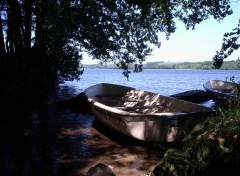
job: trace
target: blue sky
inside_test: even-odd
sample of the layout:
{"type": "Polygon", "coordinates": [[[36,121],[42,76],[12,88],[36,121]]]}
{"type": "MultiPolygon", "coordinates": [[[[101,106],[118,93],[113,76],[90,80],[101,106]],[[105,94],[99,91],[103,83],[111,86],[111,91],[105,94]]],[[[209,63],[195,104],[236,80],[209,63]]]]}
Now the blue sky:
{"type": "MultiPolygon", "coordinates": [[[[177,28],[176,32],[171,35],[169,40],[166,40],[163,38],[161,46],[159,49],[155,49],[152,53],[152,55],[147,58],[147,62],[150,61],[154,61],[159,60],[167,62],[178,61],[176,62],[183,61],[188,61],[192,62],[199,61],[211,61],[217,50],[220,50],[224,33],[233,31],[231,30],[236,27],[240,18],[240,1],[232,1],[233,14],[227,17],[223,20],[219,22],[213,19],[209,19],[204,21],[196,26],[195,30],[186,30],[183,23],[177,23],[177,28]]],[[[240,55],[240,50],[237,50],[228,58],[225,60],[236,60],[240,55]]]]}
{"type": "MultiPolygon", "coordinates": [[[[172,34],[167,41],[164,36],[160,38],[161,43],[161,47],[154,49],[151,55],[147,57],[146,62],[160,61],[169,62],[182,62],[187,61],[191,62],[206,61],[212,61],[212,58],[215,54],[217,50],[220,50],[221,46],[222,40],[224,33],[233,31],[231,30],[236,27],[240,18],[240,0],[232,0],[232,4],[233,14],[227,17],[223,20],[219,22],[215,20],[211,19],[206,20],[201,23],[195,26],[195,30],[186,30],[184,24],[180,22],[177,23],[177,27],[176,32],[172,34]]],[[[237,50],[228,58],[225,60],[236,60],[240,55],[240,50],[237,50]]],[[[84,55],[83,64],[98,63],[96,60],[92,60],[86,55],[84,55]]]]}

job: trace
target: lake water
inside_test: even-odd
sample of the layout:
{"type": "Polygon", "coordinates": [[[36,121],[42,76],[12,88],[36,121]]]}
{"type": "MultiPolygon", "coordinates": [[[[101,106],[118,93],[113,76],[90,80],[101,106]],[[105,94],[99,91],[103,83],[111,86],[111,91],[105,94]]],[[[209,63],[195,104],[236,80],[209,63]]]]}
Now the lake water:
{"type": "Polygon", "coordinates": [[[71,93],[75,95],[83,91],[88,87],[94,84],[101,83],[111,83],[125,85],[142,89],[165,95],[170,95],[190,90],[199,90],[203,89],[203,84],[207,81],[213,79],[228,80],[234,76],[235,78],[235,82],[240,82],[240,70],[184,70],[160,69],[162,70],[154,69],[147,69],[142,72],[138,73],[131,73],[129,79],[125,78],[122,73],[122,70],[114,69],[86,69],[81,77],[81,81],[69,81],[61,85],[61,88],[71,87],[72,92],[71,93]]]}
{"type": "Polygon", "coordinates": [[[80,81],[75,81],[67,82],[61,85],[57,93],[43,102],[36,101],[34,96],[30,102],[23,102],[12,107],[7,112],[2,114],[4,120],[0,123],[0,176],[85,176],[88,169],[99,163],[103,163],[112,167],[117,176],[146,176],[150,172],[163,156],[164,152],[172,145],[152,144],[141,143],[120,135],[102,125],[96,122],[94,116],[90,114],[84,114],[68,109],[60,108],[56,105],[59,99],[67,99],[77,95],[91,85],[104,82],[126,85],[166,95],[169,95],[190,90],[203,89],[202,85],[207,81],[211,79],[225,79],[234,76],[236,81],[239,81],[240,77],[239,70],[145,70],[141,73],[131,73],[129,80],[124,77],[121,70],[97,69],[86,69],[80,81]]]}

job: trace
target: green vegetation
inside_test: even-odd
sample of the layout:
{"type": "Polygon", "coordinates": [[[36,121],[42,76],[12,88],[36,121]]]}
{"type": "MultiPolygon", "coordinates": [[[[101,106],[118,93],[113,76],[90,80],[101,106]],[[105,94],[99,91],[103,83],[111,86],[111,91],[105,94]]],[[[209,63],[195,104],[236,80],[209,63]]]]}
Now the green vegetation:
{"type": "MultiPolygon", "coordinates": [[[[64,0],[60,1],[52,0],[1,0],[0,5],[0,98],[20,97],[32,92],[43,93],[54,90],[63,81],[77,79],[84,72],[81,64],[82,53],[86,52],[101,63],[113,63],[118,68],[122,68],[126,77],[130,66],[141,72],[142,65],[146,58],[152,51],[151,44],[160,47],[158,33],[165,33],[167,39],[176,29],[175,19],[182,21],[189,30],[210,17],[220,21],[232,13],[230,6],[230,0],[193,0],[189,1],[183,0],[174,1],[164,0],[139,1],[131,0],[64,0]]],[[[166,175],[190,175],[203,170],[217,163],[221,165],[227,164],[233,167],[239,164],[239,129],[240,115],[239,107],[218,112],[218,117],[210,118],[188,137],[182,150],[169,151],[160,163],[161,169],[157,174],[166,173],[166,175]]],[[[214,58],[214,66],[218,68],[222,66],[223,60],[240,47],[239,39],[240,33],[240,22],[233,31],[225,34],[222,47],[214,58]]],[[[211,62],[207,63],[176,63],[172,65],[161,63],[156,67],[187,69],[212,69],[211,62]]],[[[235,69],[235,65],[239,70],[239,60],[238,64],[231,62],[227,62],[226,69],[235,69]]],[[[149,64],[149,68],[153,68],[153,64],[149,64]]],[[[148,68],[147,63],[144,68],[148,68]]]]}
{"type": "MultiPolygon", "coordinates": [[[[213,66],[213,62],[212,61],[198,62],[177,62],[179,63],[171,62],[165,62],[159,61],[161,62],[148,62],[141,67],[144,69],[205,69],[209,70],[210,69],[217,69],[213,66]]],[[[240,61],[239,59],[235,61],[225,61],[220,69],[227,70],[239,70],[240,68],[240,61]]],[[[101,69],[105,68],[110,69],[115,69],[119,68],[115,65],[113,64],[102,65],[104,64],[93,64],[91,65],[84,65],[84,68],[97,68],[101,69]]],[[[129,68],[134,69],[134,67],[133,66],[129,66],[129,68]]]]}
{"type": "MultiPolygon", "coordinates": [[[[141,71],[143,63],[152,50],[152,46],[160,46],[160,42],[158,37],[158,33],[164,33],[167,39],[176,29],[176,25],[175,20],[177,19],[183,22],[188,30],[196,25],[209,18],[213,18],[219,21],[232,14],[229,0],[193,1],[188,1],[182,0],[178,1],[158,0],[145,1],[125,0],[109,0],[105,1],[101,0],[65,0],[61,1],[51,0],[1,0],[0,5],[0,77],[1,81],[0,90],[1,93],[0,98],[23,95],[27,92],[37,92],[39,93],[54,90],[62,81],[78,79],[83,70],[81,63],[83,51],[92,57],[100,61],[100,63],[113,63],[119,68],[123,68],[125,76],[128,76],[129,65],[134,65],[137,71],[141,71]]],[[[222,52],[230,47],[231,51],[238,48],[237,41],[238,31],[234,30],[233,32],[226,36],[225,44],[222,52]]],[[[222,61],[222,57],[216,57],[215,62],[222,61]]]]}
{"type": "MultiPolygon", "coordinates": [[[[176,63],[166,62],[168,63],[160,62],[156,62],[146,63],[143,67],[143,68],[150,69],[215,69],[215,68],[212,61],[206,61],[202,62],[188,62],[176,63]]],[[[225,61],[220,69],[229,70],[239,70],[240,68],[240,61],[239,59],[235,61],[225,61]]]]}
{"type": "Polygon", "coordinates": [[[183,147],[180,149],[170,149],[166,152],[164,157],[155,168],[153,172],[155,176],[189,176],[196,175],[200,176],[211,175],[215,175],[222,176],[227,175],[236,176],[240,174],[239,170],[240,164],[240,95],[237,98],[231,101],[227,109],[218,108],[216,112],[216,116],[210,116],[207,120],[200,124],[188,135],[184,138],[183,143],[183,147]]]}
{"type": "Polygon", "coordinates": [[[223,62],[224,58],[225,59],[233,53],[234,51],[239,49],[240,47],[239,39],[240,37],[240,18],[236,28],[233,29],[232,32],[225,33],[224,36],[221,49],[219,50],[221,51],[217,51],[216,55],[213,58],[214,64],[213,64],[216,68],[220,68],[222,66],[223,62]]]}

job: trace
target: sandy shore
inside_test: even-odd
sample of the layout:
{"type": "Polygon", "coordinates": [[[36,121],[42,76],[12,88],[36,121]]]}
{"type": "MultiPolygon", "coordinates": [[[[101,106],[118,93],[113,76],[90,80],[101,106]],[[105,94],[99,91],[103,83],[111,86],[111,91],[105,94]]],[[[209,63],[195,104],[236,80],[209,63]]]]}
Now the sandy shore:
{"type": "Polygon", "coordinates": [[[150,173],[163,156],[169,145],[168,146],[161,144],[146,143],[134,140],[118,134],[111,130],[101,126],[99,123],[89,130],[85,130],[77,129],[73,130],[69,130],[63,131],[63,135],[73,136],[79,133],[91,133],[91,138],[84,140],[85,144],[91,148],[92,156],[85,158],[76,158],[71,160],[65,161],[64,159],[60,162],[84,162],[85,166],[76,170],[75,173],[79,176],[84,176],[90,168],[98,164],[98,163],[102,163],[109,166],[117,176],[126,176],[130,175],[135,176],[146,176],[150,174],[150,173]]]}

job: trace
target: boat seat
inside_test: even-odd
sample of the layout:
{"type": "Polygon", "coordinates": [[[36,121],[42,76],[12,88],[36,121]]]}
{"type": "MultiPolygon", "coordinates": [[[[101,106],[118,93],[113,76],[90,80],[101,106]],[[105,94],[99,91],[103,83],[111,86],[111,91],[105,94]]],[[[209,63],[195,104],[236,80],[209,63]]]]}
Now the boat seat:
{"type": "Polygon", "coordinates": [[[120,94],[97,94],[99,95],[94,96],[99,99],[112,98],[120,98],[124,96],[120,94]]]}
{"type": "Polygon", "coordinates": [[[143,100],[137,99],[126,97],[123,96],[125,95],[117,94],[100,94],[95,96],[99,102],[104,104],[115,103],[131,102],[138,102],[143,100]]]}
{"type": "Polygon", "coordinates": [[[147,106],[140,106],[126,107],[115,107],[115,108],[123,110],[130,110],[128,111],[135,110],[145,109],[160,108],[165,108],[168,106],[160,105],[151,105],[147,106]]]}

